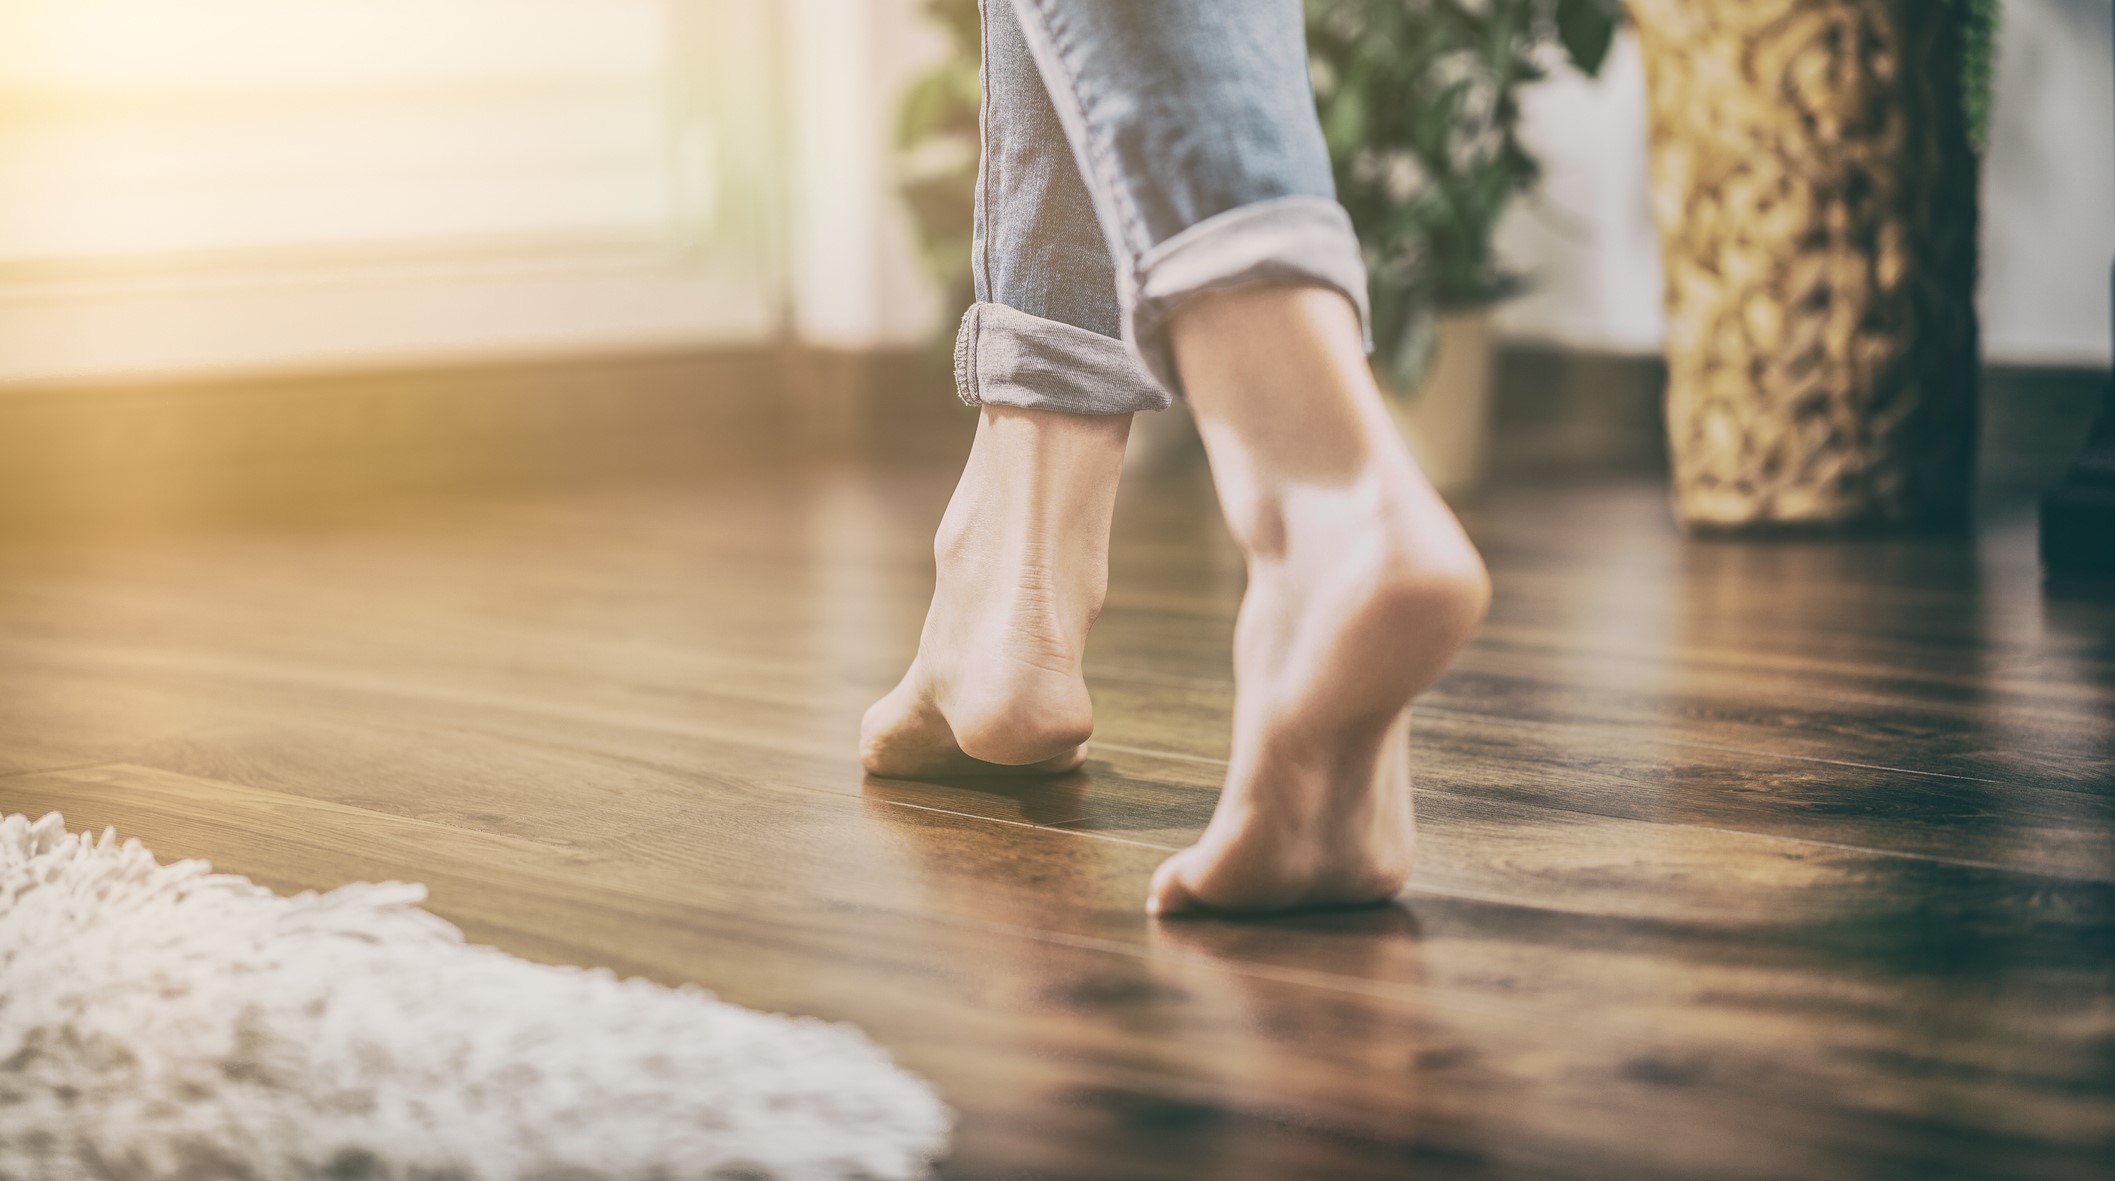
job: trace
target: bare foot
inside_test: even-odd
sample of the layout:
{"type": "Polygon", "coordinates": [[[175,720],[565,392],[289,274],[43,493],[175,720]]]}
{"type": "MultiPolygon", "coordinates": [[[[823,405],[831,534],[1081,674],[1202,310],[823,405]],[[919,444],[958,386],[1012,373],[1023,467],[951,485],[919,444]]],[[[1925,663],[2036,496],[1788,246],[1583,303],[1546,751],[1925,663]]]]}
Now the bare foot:
{"type": "Polygon", "coordinates": [[[1490,595],[1487,576],[1471,542],[1404,450],[1363,361],[1355,318],[1343,298],[1318,288],[1239,289],[1198,301],[1177,315],[1175,351],[1230,527],[1248,559],[1249,583],[1236,627],[1234,736],[1228,778],[1213,818],[1198,844],[1168,859],[1154,876],[1146,909],[1162,915],[1194,910],[1257,912],[1382,902],[1399,894],[1409,877],[1414,831],[1407,744],[1409,702],[1445,670],[1481,620],[1490,595]]]}
{"type": "Polygon", "coordinates": [[[1106,593],[1109,530],[1130,416],[1087,416],[986,406],[982,411],[973,451],[935,539],[936,587],[916,658],[898,686],[868,710],[862,724],[861,761],[870,774],[892,777],[1065,772],[1083,763],[1093,715],[1081,669],[1085,640],[1106,593]]]}

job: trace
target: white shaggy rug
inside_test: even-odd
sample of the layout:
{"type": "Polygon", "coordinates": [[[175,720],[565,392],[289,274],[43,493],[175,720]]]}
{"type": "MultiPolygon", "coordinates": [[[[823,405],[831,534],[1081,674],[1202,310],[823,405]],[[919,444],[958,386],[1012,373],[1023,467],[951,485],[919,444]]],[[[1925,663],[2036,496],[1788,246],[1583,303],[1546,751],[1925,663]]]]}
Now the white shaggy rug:
{"type": "Polygon", "coordinates": [[[139,842],[69,833],[59,814],[0,818],[0,1179],[449,1179],[909,1178],[923,1175],[945,1144],[950,1117],[933,1092],[852,1027],[746,1011],[693,988],[671,989],[598,971],[538,965],[464,941],[455,927],[419,908],[423,886],[362,883],[288,898],[195,860],[161,866],[139,842]]]}

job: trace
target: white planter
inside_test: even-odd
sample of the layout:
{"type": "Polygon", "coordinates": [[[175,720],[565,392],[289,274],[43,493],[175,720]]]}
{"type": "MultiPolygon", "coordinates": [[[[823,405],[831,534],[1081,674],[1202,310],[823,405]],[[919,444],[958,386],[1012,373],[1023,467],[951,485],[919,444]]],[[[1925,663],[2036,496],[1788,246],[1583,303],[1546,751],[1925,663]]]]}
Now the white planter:
{"type": "MultiPolygon", "coordinates": [[[[1427,477],[1443,492],[1466,492],[1479,483],[1485,473],[1491,413],[1492,338],[1488,311],[1441,315],[1434,328],[1433,357],[1419,389],[1408,394],[1384,387],[1389,412],[1427,477]]],[[[1125,463],[1127,472],[1143,473],[1187,466],[1202,458],[1201,446],[1186,407],[1179,401],[1165,412],[1134,414],[1125,463]]]]}
{"type": "Polygon", "coordinates": [[[1179,400],[1164,411],[1133,414],[1123,467],[1127,472],[1141,474],[1189,467],[1201,459],[1202,450],[1193,421],[1185,404],[1179,400]]]}
{"type": "Polygon", "coordinates": [[[1492,347],[1489,312],[1479,311],[1442,315],[1436,323],[1432,361],[1418,389],[1410,394],[1389,390],[1388,407],[1408,445],[1427,477],[1443,492],[1461,492],[1474,487],[1485,474],[1491,421],[1492,347]]]}

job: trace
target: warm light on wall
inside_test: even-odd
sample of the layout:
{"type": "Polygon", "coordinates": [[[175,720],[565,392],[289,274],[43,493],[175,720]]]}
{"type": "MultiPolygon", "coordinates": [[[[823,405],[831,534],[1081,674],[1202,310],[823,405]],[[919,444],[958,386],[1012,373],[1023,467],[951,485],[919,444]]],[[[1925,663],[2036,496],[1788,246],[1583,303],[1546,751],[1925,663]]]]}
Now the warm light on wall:
{"type": "Polygon", "coordinates": [[[720,0],[281,0],[0,0],[0,383],[80,377],[758,337],[771,329],[775,304],[768,256],[753,248],[760,199],[728,190],[766,184],[753,115],[773,80],[750,63],[772,61],[769,20],[720,0]]]}

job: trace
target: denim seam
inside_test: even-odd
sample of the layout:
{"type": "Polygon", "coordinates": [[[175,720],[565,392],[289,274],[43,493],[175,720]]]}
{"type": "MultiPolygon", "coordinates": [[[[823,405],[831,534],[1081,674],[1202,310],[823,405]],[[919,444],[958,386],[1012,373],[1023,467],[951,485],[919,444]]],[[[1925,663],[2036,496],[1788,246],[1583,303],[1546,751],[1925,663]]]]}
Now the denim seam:
{"type": "Polygon", "coordinates": [[[1044,89],[1052,95],[1054,107],[1069,108],[1080,128],[1081,137],[1107,203],[1116,215],[1118,227],[1124,238],[1124,260],[1127,273],[1135,275],[1139,255],[1147,241],[1135,209],[1121,185],[1121,177],[1102,140],[1075,71],[1070,64],[1070,41],[1061,41],[1062,29],[1042,0],[1025,0],[1015,6],[1018,15],[1023,8],[1030,10],[1053,64],[1063,76],[1054,87],[1046,76],[1044,89]]]}
{"type": "Polygon", "coordinates": [[[976,337],[981,326],[980,304],[974,303],[965,311],[958,330],[954,353],[954,377],[958,396],[965,405],[976,406],[982,403],[981,391],[978,386],[975,368],[976,337]]]}
{"type": "Polygon", "coordinates": [[[979,156],[975,195],[977,221],[982,232],[973,234],[973,278],[982,285],[983,292],[988,295],[994,291],[990,271],[988,239],[991,225],[989,199],[989,174],[991,157],[989,64],[990,38],[986,7],[990,0],[978,0],[980,45],[979,78],[980,95],[979,112],[979,156]]]}

